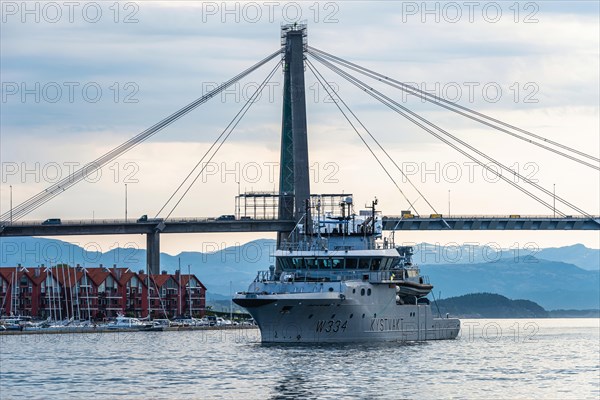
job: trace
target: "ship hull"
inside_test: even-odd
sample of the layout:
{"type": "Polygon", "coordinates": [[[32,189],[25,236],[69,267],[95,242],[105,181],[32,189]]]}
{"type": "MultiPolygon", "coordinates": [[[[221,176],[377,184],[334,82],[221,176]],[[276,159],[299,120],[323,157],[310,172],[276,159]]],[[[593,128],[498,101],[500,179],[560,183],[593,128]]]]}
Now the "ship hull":
{"type": "Polygon", "coordinates": [[[460,320],[453,318],[435,318],[429,304],[410,305],[398,305],[394,302],[380,303],[375,301],[367,304],[333,293],[322,294],[314,296],[299,293],[282,295],[254,295],[249,298],[235,298],[235,302],[245,306],[260,327],[262,343],[283,343],[288,342],[301,343],[348,342],[400,341],[444,340],[456,338],[460,330],[460,320]]]}

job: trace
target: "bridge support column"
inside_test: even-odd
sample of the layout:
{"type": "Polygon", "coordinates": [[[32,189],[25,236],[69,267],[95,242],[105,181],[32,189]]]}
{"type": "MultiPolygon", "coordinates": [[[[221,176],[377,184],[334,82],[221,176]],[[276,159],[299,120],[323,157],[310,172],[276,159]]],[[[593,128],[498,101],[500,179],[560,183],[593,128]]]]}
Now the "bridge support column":
{"type": "Polygon", "coordinates": [[[155,232],[147,234],[147,252],[146,256],[147,266],[147,273],[152,274],[160,274],[160,231],[155,231],[155,232]]]}
{"type": "MultiPolygon", "coordinates": [[[[309,167],[308,152],[304,70],[304,54],[306,42],[306,25],[300,24],[290,24],[282,27],[282,34],[284,49],[284,81],[281,154],[280,158],[279,207],[279,219],[294,220],[299,221],[305,216],[304,225],[311,227],[310,209],[306,207],[310,197],[309,167]]],[[[278,232],[278,247],[289,237],[290,232],[278,232]]]]}

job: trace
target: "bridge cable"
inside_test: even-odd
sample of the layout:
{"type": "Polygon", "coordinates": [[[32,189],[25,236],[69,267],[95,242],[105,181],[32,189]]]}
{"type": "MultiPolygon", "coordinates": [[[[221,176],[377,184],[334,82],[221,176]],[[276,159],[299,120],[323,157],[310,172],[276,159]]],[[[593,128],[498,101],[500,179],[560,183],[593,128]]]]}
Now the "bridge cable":
{"type": "MultiPolygon", "coordinates": [[[[338,107],[339,110],[355,131],[363,143],[368,149],[390,179],[402,195],[416,215],[420,215],[414,207],[414,202],[410,201],[378,157],[343,110],[340,106],[337,101],[334,100],[334,104],[338,107]]],[[[321,80],[322,76],[308,59],[306,59],[307,65],[311,71],[330,97],[334,99],[332,94],[334,92],[340,101],[358,122],[369,134],[373,139],[373,137],[368,130],[360,120],[352,111],[338,94],[334,91],[326,80],[321,80]],[[331,93],[327,87],[327,85],[331,89],[331,93]]],[[[433,208],[424,196],[421,195],[429,205],[433,208]]],[[[402,172],[405,177],[404,173],[402,172]]]]}
{"type": "MultiPolygon", "coordinates": [[[[403,170],[390,155],[386,150],[380,143],[372,134],[355,114],[343,100],[339,94],[335,91],[318,70],[310,61],[311,60],[306,59],[306,62],[318,73],[322,80],[323,81],[319,83],[325,82],[329,87],[333,93],[335,93],[338,98],[344,105],[348,110],[360,124],[367,133],[380,149],[388,158],[420,196],[436,214],[438,213],[431,203],[428,200],[414,184],[411,179],[407,176],[403,170]]],[[[415,214],[419,214],[413,208],[415,214]]],[[[329,94],[332,99],[334,98],[329,94]]],[[[313,74],[315,73],[313,70],[313,74]]]]}
{"type": "Polygon", "coordinates": [[[131,149],[207,101],[281,54],[281,50],[277,50],[257,63],[230,79],[174,113],[93,161],[37,194],[0,216],[0,221],[4,223],[9,220],[12,210],[12,218],[17,220],[21,218],[87,177],[89,173],[94,173],[108,163],[131,149]]]}
{"type": "Polygon", "coordinates": [[[510,128],[547,143],[595,161],[600,162],[599,158],[562,144],[543,137],[469,108],[445,99],[417,88],[405,83],[398,81],[376,72],[325,52],[309,46],[309,54],[313,55],[317,54],[329,60],[353,70],[378,81],[413,95],[420,97],[429,102],[502,132],[542,148],[596,170],[600,170],[600,166],[587,162],[576,157],[545,145],[534,141],[523,136],[493,124],[488,121],[510,128]]]}
{"type": "MultiPolygon", "coordinates": [[[[473,147],[436,125],[386,96],[380,92],[342,70],[313,54],[312,56],[339,75],[387,106],[418,126],[425,130],[440,140],[474,161],[484,168],[510,184],[547,207],[566,217],[566,214],[554,209],[553,206],[502,175],[457,146],[409,116],[406,114],[408,113],[429,125],[443,134],[453,139],[477,154],[496,164],[504,169],[547,194],[552,195],[548,190],[538,185],[489,156],[473,147]],[[399,110],[399,108],[405,111],[405,112],[399,110]]],[[[589,217],[589,214],[573,205],[560,197],[555,196],[560,202],[589,217]]]]}
{"type": "Polygon", "coordinates": [[[436,125],[386,96],[380,92],[342,70],[320,57],[312,53],[311,56],[356,86],[418,126],[425,130],[464,155],[476,162],[484,168],[536,200],[550,209],[554,210],[565,216],[565,214],[557,210],[551,205],[535,195],[505,177],[482,162],[434,132],[406,114],[410,114],[447,136],[451,138],[481,156],[494,163],[533,186],[558,200],[562,203],[588,217],[591,217],[590,214],[577,207],[564,199],[553,195],[553,193],[509,168],[491,157],[473,147],[436,125]],[[399,111],[399,108],[406,112],[399,111]]]}
{"type": "Polygon", "coordinates": [[[216,145],[220,141],[218,145],[206,163],[205,163],[179,199],[171,209],[165,218],[168,219],[187,194],[197,180],[202,174],[208,165],[237,126],[241,121],[247,112],[254,103],[266,85],[271,79],[281,64],[279,61],[268,75],[254,92],[244,105],[214,142],[178,187],[159,211],[156,216],[163,210],[193,173],[216,145]]]}
{"type": "Polygon", "coordinates": [[[202,157],[183,180],[171,195],[169,198],[156,214],[155,218],[159,216],[161,212],[165,209],[169,202],[174,198],[177,193],[184,185],[187,180],[191,177],[194,172],[203,161],[210,152],[217,144],[221,138],[225,135],[227,131],[234,122],[243,111],[245,106],[238,111],[238,112],[226,127],[212,144],[202,157]]]}

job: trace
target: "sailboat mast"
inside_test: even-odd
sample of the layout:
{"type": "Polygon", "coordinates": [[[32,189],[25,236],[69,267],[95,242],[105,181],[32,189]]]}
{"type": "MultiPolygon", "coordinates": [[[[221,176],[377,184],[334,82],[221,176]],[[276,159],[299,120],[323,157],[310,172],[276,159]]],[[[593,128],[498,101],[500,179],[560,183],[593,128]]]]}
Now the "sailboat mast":
{"type": "Polygon", "coordinates": [[[191,273],[190,264],[188,264],[188,284],[187,282],[188,290],[189,308],[190,314],[190,318],[193,318],[192,309],[191,289],[191,273]]]}
{"type": "Polygon", "coordinates": [[[14,282],[16,282],[16,275],[17,267],[15,267],[15,271],[13,275],[11,277],[11,294],[10,311],[10,315],[13,316],[13,307],[15,304],[15,286],[14,282]]]}
{"type": "Polygon", "coordinates": [[[72,268],[68,267],[67,272],[69,287],[70,306],[71,310],[71,316],[74,320],[74,315],[73,296],[73,290],[71,278],[70,269],[72,268]]]}
{"type": "Polygon", "coordinates": [[[58,304],[57,302],[58,307],[59,319],[61,321],[63,320],[62,315],[62,297],[60,289],[60,283],[58,280],[58,265],[55,265],[56,275],[56,281],[58,285],[58,300],[57,298],[58,304]]]}
{"type": "Polygon", "coordinates": [[[44,278],[44,288],[46,292],[46,309],[48,312],[48,316],[51,320],[51,311],[50,294],[48,282],[48,272],[47,268],[45,272],[46,274],[44,278]]]}
{"type": "Polygon", "coordinates": [[[180,317],[182,314],[182,299],[181,280],[181,258],[178,258],[178,272],[179,270],[178,276],[179,294],[178,309],[178,313],[180,317]]]}
{"type": "Polygon", "coordinates": [[[66,319],[68,320],[70,319],[69,314],[69,307],[67,301],[68,301],[67,290],[67,282],[65,278],[65,265],[61,265],[61,270],[63,281],[63,286],[64,300],[66,319]]]}
{"type": "Polygon", "coordinates": [[[80,289],[79,283],[77,279],[77,269],[73,269],[73,277],[74,281],[75,291],[77,310],[78,320],[81,321],[81,312],[80,308],[79,291],[79,287],[80,289]]]}
{"type": "Polygon", "coordinates": [[[92,322],[91,321],[91,312],[89,294],[89,284],[90,286],[89,279],[89,275],[87,269],[84,268],[83,270],[86,278],[86,300],[88,312],[88,321],[92,322]]]}
{"type": "Polygon", "coordinates": [[[150,321],[151,317],[151,300],[150,289],[151,291],[150,282],[150,271],[148,267],[147,273],[147,277],[146,281],[147,285],[147,293],[148,309],[148,313],[147,317],[150,321]]]}

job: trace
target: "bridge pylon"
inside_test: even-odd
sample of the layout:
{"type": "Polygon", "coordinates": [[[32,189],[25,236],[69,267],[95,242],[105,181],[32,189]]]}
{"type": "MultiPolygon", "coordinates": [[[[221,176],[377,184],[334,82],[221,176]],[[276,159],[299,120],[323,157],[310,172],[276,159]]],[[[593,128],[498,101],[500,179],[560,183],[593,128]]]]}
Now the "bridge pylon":
{"type": "MultiPolygon", "coordinates": [[[[293,220],[310,225],[310,209],[307,205],[310,199],[308,148],[304,72],[304,61],[307,42],[307,25],[295,23],[281,26],[281,41],[283,49],[284,82],[281,143],[280,165],[279,200],[278,218],[282,220],[293,220]]],[[[290,236],[290,232],[278,232],[278,246],[290,236]]]]}

